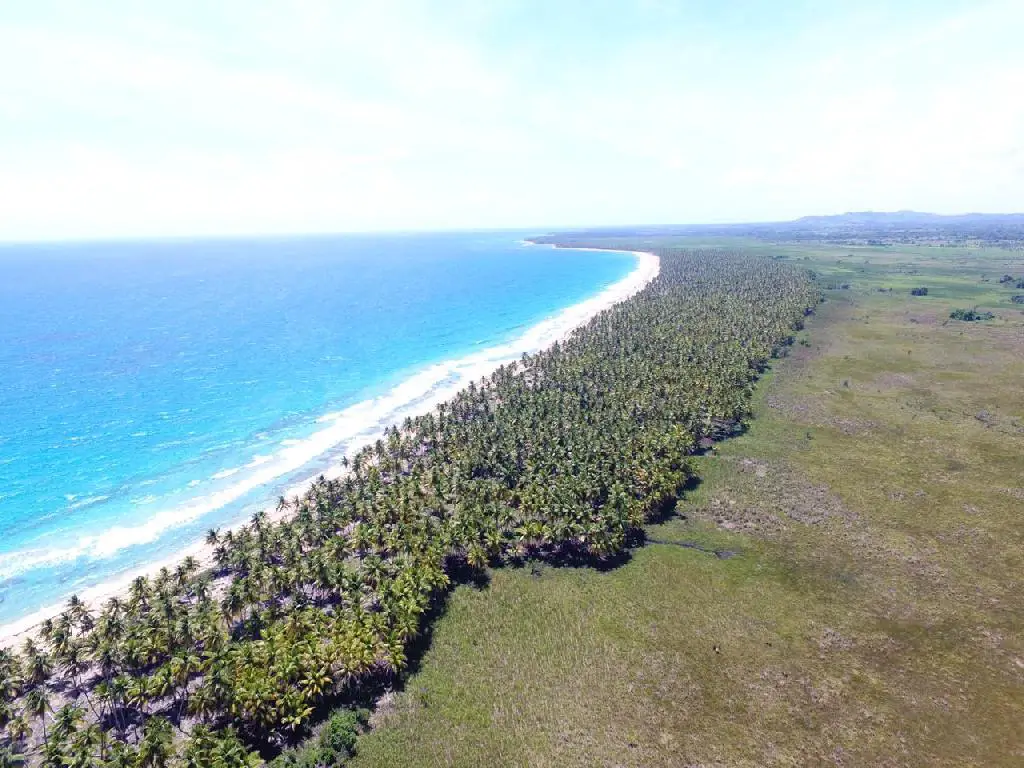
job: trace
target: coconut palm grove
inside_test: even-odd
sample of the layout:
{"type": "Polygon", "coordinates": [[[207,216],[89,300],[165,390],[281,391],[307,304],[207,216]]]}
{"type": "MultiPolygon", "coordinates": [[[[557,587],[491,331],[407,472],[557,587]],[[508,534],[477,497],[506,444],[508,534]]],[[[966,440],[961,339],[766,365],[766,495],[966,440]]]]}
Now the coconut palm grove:
{"type": "Polygon", "coordinates": [[[258,514],[243,528],[208,532],[213,560],[188,559],[149,578],[139,577],[125,595],[93,608],[77,598],[18,649],[0,651],[0,766],[163,766],[334,765],[343,761],[364,707],[397,683],[453,583],[479,578],[488,568],[521,566],[535,560],[607,567],[642,538],[642,525],[664,513],[693,477],[689,456],[713,440],[743,428],[755,379],[819,302],[819,291],[805,270],[776,260],[715,250],[660,250],[661,274],[638,295],[601,313],[561,344],[507,366],[428,414],[388,428],[385,437],[351,457],[339,479],[320,479],[305,496],[280,500],[279,515],[258,514]]]}

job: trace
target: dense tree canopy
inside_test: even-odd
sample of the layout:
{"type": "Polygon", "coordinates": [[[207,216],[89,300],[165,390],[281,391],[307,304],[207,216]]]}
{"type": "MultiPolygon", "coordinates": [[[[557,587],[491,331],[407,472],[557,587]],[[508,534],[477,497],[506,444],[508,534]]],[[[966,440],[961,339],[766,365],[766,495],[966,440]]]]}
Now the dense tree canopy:
{"type": "Polygon", "coordinates": [[[270,753],[309,734],[310,723],[403,671],[409,644],[422,630],[428,609],[458,573],[531,557],[607,560],[625,550],[645,521],[674,499],[692,473],[688,458],[700,441],[729,432],[745,419],[754,379],[819,299],[807,274],[775,261],[715,251],[661,251],[661,274],[637,296],[603,312],[561,344],[508,366],[428,414],[388,429],[384,437],[352,457],[344,478],[318,481],[303,497],[280,502],[286,518],[274,523],[262,512],[238,530],[208,533],[214,559],[208,568],[193,559],[134,582],[127,594],[94,611],[76,599],[18,652],[0,652],[0,766],[26,754],[31,763],[49,766],[240,766],[258,764],[253,748],[270,753]]]}

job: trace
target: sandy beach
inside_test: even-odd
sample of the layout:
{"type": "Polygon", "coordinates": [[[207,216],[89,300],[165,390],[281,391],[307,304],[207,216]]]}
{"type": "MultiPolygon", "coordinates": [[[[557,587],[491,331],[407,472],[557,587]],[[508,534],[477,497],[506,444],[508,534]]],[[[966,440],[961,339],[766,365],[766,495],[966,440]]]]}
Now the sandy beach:
{"type": "MultiPolygon", "coordinates": [[[[425,414],[451,398],[471,382],[488,376],[500,367],[519,360],[523,354],[537,352],[563,340],[602,311],[636,294],[658,276],[661,262],[654,253],[631,251],[638,261],[635,268],[625,277],[589,299],[571,306],[531,327],[515,340],[454,361],[438,364],[415,376],[369,404],[359,404],[360,413],[378,411],[394,405],[388,412],[395,414],[395,424],[406,417],[425,414]],[[408,407],[402,405],[410,391],[417,391],[424,381],[437,383],[428,387],[426,396],[413,398],[408,407]]],[[[212,550],[205,542],[199,541],[165,559],[151,563],[80,592],[79,597],[93,610],[110,598],[123,594],[138,576],[154,574],[164,567],[172,569],[185,557],[193,556],[205,567],[212,565],[212,550]]],[[[0,647],[11,647],[34,635],[42,622],[60,613],[66,607],[64,603],[48,606],[0,627],[0,647]]],[[[349,446],[348,452],[353,453],[382,436],[384,431],[383,427],[370,432],[360,433],[360,443],[349,446]]],[[[288,499],[301,495],[312,486],[319,474],[286,489],[281,493],[288,499]]],[[[325,444],[346,417],[346,412],[327,416],[320,420],[334,419],[332,426],[323,430],[325,444]]],[[[278,520],[287,516],[290,511],[269,509],[268,518],[278,520]]],[[[324,473],[328,478],[340,476],[343,468],[339,464],[324,473]]],[[[527,246],[553,248],[557,247],[524,241],[527,246]]]]}

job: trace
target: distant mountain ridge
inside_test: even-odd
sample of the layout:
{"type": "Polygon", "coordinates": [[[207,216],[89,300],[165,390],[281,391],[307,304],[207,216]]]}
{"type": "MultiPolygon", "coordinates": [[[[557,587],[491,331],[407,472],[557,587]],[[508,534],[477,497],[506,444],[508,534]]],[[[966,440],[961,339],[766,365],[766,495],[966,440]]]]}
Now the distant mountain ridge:
{"type": "Polygon", "coordinates": [[[898,226],[902,227],[920,225],[933,226],[975,224],[989,224],[1024,223],[1024,213],[999,214],[995,213],[971,213],[947,215],[909,210],[902,210],[894,212],[877,212],[873,211],[849,212],[833,215],[815,215],[802,217],[784,224],[802,226],[845,227],[858,226],[898,226]]]}
{"type": "Polygon", "coordinates": [[[904,243],[924,243],[983,242],[1003,244],[1024,244],[1024,213],[972,213],[948,215],[906,210],[892,212],[861,211],[830,215],[812,215],[789,221],[745,223],[599,227],[560,232],[560,237],[601,237],[730,236],[756,237],[774,241],[820,241],[873,245],[904,243]]]}

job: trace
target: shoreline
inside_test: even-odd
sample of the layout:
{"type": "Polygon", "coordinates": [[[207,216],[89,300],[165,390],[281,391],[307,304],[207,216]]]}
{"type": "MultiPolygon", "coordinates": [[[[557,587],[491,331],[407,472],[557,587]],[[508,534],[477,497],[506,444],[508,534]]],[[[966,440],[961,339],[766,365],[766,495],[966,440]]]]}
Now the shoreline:
{"type": "MultiPolygon", "coordinates": [[[[598,314],[638,293],[659,275],[660,259],[651,252],[593,248],[568,248],[564,250],[611,251],[631,254],[636,257],[636,265],[629,274],[588,299],[568,307],[530,327],[516,339],[464,357],[438,363],[423,370],[423,374],[451,369],[455,382],[429,390],[427,395],[394,409],[395,420],[370,433],[363,433],[346,449],[346,456],[383,436],[385,427],[406,417],[428,413],[473,382],[489,376],[502,365],[517,361],[526,353],[534,353],[563,341],[598,314]]],[[[198,541],[160,560],[131,570],[76,593],[90,610],[96,610],[107,600],[126,592],[132,581],[140,576],[150,577],[164,567],[172,569],[186,557],[196,557],[202,569],[212,565],[212,548],[203,541],[198,541]]],[[[12,647],[35,635],[42,622],[57,615],[65,609],[66,601],[37,610],[0,626],[0,648],[12,647]]],[[[286,500],[305,493],[321,475],[332,478],[342,475],[342,467],[338,464],[281,491],[286,500]]],[[[267,510],[267,519],[276,522],[290,516],[289,510],[267,510]]],[[[520,241],[523,246],[563,249],[560,245],[520,241]]],[[[385,401],[404,385],[400,383],[390,391],[371,402],[385,401]]],[[[246,520],[225,528],[235,530],[246,525],[246,520]]]]}

